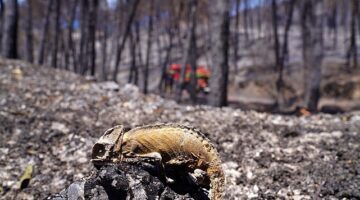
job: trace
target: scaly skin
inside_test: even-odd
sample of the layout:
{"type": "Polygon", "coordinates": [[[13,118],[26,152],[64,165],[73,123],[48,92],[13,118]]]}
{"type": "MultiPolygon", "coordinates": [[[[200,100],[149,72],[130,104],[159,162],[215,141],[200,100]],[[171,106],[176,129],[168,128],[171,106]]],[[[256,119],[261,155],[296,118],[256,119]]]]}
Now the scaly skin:
{"type": "Polygon", "coordinates": [[[121,139],[116,140],[115,146],[113,150],[115,152],[113,155],[118,157],[117,160],[122,160],[129,157],[158,158],[166,168],[167,165],[181,165],[186,167],[192,172],[196,169],[200,169],[206,173],[210,181],[211,199],[217,200],[222,199],[225,182],[224,174],[221,167],[221,161],[215,148],[210,142],[199,130],[186,126],[175,124],[158,124],[156,125],[151,125],[135,128],[127,132],[123,130],[121,139]]]}

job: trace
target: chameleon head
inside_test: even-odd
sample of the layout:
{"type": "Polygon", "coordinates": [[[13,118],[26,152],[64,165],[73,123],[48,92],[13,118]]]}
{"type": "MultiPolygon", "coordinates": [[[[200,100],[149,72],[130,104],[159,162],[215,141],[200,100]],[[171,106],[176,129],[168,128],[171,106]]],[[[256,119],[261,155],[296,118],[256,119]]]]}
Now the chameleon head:
{"type": "Polygon", "coordinates": [[[92,149],[92,158],[91,160],[95,166],[98,166],[104,163],[107,163],[116,161],[119,159],[121,152],[121,145],[122,139],[124,134],[128,129],[121,125],[119,125],[106,130],[105,132],[94,145],[92,149]]]}

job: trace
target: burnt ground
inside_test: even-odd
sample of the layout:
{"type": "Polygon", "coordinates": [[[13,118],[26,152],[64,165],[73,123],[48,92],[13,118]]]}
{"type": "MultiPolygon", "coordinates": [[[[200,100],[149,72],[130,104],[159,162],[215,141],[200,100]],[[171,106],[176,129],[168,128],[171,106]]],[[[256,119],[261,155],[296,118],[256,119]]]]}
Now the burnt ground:
{"type": "Polygon", "coordinates": [[[0,173],[1,199],[28,199],[42,199],[52,194],[58,193],[72,183],[90,175],[94,168],[89,161],[91,147],[107,128],[117,124],[133,126],[159,122],[175,122],[197,127],[204,131],[209,138],[216,146],[222,158],[227,180],[225,199],[360,199],[360,112],[352,112],[336,115],[317,114],[305,117],[277,115],[229,108],[213,108],[206,106],[182,106],[154,95],[144,96],[136,87],[129,85],[119,87],[111,82],[97,83],[69,72],[43,67],[33,66],[19,61],[0,60],[0,173]],[[28,164],[34,166],[33,176],[27,188],[19,190],[17,182],[28,164]]]}

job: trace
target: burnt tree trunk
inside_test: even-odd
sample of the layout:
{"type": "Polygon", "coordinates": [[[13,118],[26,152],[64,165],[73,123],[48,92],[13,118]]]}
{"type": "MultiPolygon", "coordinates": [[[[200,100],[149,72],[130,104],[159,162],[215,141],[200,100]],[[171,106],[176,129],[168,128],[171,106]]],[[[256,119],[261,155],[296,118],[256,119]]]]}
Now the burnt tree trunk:
{"type": "Polygon", "coordinates": [[[316,10],[320,4],[318,0],[303,0],[302,4],[301,26],[303,46],[304,74],[304,103],[307,108],[312,111],[316,111],[320,95],[321,71],[321,67],[323,56],[323,31],[322,20],[320,16],[316,16],[316,10]]]}
{"type": "Polygon", "coordinates": [[[3,0],[0,0],[0,53],[1,55],[2,47],[1,42],[2,44],[3,30],[4,18],[5,12],[5,8],[3,0]]]}
{"type": "Polygon", "coordinates": [[[72,57],[73,69],[75,72],[76,70],[77,63],[76,58],[76,49],[74,44],[73,35],[74,23],[76,15],[76,11],[78,3],[78,0],[73,0],[70,9],[70,16],[67,22],[67,32],[66,30],[67,38],[67,42],[65,52],[65,69],[70,69],[69,64],[70,66],[70,57],[72,57]]]}
{"type": "Polygon", "coordinates": [[[169,42],[167,47],[166,49],[166,53],[165,58],[162,64],[161,77],[159,84],[159,88],[160,94],[163,94],[165,87],[164,88],[165,83],[167,66],[169,65],[170,57],[171,57],[171,53],[173,46],[173,34],[174,36],[173,30],[172,28],[168,28],[167,33],[168,31],[168,38],[169,42]]]}
{"type": "Polygon", "coordinates": [[[153,15],[152,17],[154,10],[154,0],[150,0],[149,5],[150,3],[149,12],[150,10],[149,19],[148,27],[147,40],[146,59],[143,73],[143,77],[144,81],[143,86],[143,93],[146,94],[148,93],[148,86],[149,68],[150,60],[152,43],[153,23],[153,15]]]}
{"type": "Polygon", "coordinates": [[[48,0],[47,3],[47,7],[45,17],[43,24],[43,25],[41,33],[39,50],[38,63],[38,64],[42,65],[44,63],[45,51],[45,46],[47,42],[48,34],[49,23],[50,21],[51,7],[53,3],[53,0],[48,0]]]}
{"type": "Polygon", "coordinates": [[[197,100],[197,96],[196,92],[197,88],[197,78],[196,74],[197,68],[197,53],[196,34],[196,29],[197,25],[196,21],[197,21],[196,17],[197,9],[197,0],[190,0],[191,8],[191,15],[190,13],[192,26],[191,28],[191,32],[190,37],[191,35],[190,41],[189,60],[191,67],[190,88],[189,87],[190,98],[193,104],[195,104],[197,100]]]}
{"type": "Polygon", "coordinates": [[[52,44],[53,46],[51,60],[51,66],[55,68],[59,67],[58,66],[58,51],[59,47],[60,23],[60,16],[61,0],[55,0],[55,10],[54,23],[55,21],[54,28],[53,39],[52,44]]]}
{"type": "Polygon", "coordinates": [[[127,20],[126,25],[123,36],[122,37],[121,42],[117,44],[115,61],[115,65],[114,67],[115,69],[113,73],[112,80],[116,82],[117,82],[117,75],[119,71],[119,67],[122,54],[123,50],[125,46],[126,40],[128,36],[131,29],[131,25],[136,13],[140,0],[134,0],[130,2],[131,6],[130,12],[127,20]]]}
{"type": "Polygon", "coordinates": [[[285,63],[288,59],[288,53],[289,55],[288,46],[288,36],[292,23],[293,14],[296,1],[297,0],[291,0],[287,3],[289,3],[288,9],[287,18],[285,26],[283,38],[283,42],[279,59],[280,59],[278,65],[279,63],[278,70],[278,76],[276,82],[277,97],[277,101],[276,103],[281,107],[284,102],[282,91],[282,89],[284,85],[283,77],[283,73],[285,65],[285,63]]]}
{"type": "Polygon", "coordinates": [[[277,9],[277,5],[276,0],[272,0],[271,6],[272,14],[272,25],[273,29],[274,47],[274,53],[276,69],[278,69],[278,68],[280,64],[280,46],[279,42],[278,25],[278,19],[277,14],[278,16],[277,9]]]}
{"type": "MultiPolygon", "coordinates": [[[[357,68],[357,47],[356,42],[357,38],[356,27],[357,20],[356,19],[358,15],[358,7],[359,5],[357,0],[352,0],[351,24],[350,27],[351,31],[350,32],[350,46],[347,55],[347,66],[351,67],[352,68],[357,68]]],[[[349,70],[350,72],[350,69],[349,70]]]]}
{"type": "Polygon", "coordinates": [[[228,64],[229,32],[229,23],[230,19],[229,12],[229,0],[224,0],[220,1],[216,0],[211,0],[210,15],[210,19],[212,22],[212,27],[211,44],[212,44],[211,48],[213,69],[212,70],[212,76],[210,80],[210,92],[208,101],[210,105],[219,107],[227,105],[227,92],[228,76],[229,68],[228,64]]]}
{"type": "Polygon", "coordinates": [[[88,50],[89,50],[87,57],[88,57],[89,61],[90,75],[95,76],[96,70],[96,51],[95,47],[96,37],[96,30],[97,16],[98,4],[98,0],[91,0],[90,2],[90,6],[88,20],[89,20],[88,25],[88,37],[89,41],[87,42],[89,46],[88,50]]]}
{"type": "Polygon", "coordinates": [[[27,15],[25,26],[26,33],[25,48],[25,60],[32,63],[33,61],[33,44],[32,25],[32,6],[33,0],[28,0],[27,3],[27,8],[26,17],[27,15]]]}
{"type": "Polygon", "coordinates": [[[2,55],[7,58],[11,58],[15,59],[18,58],[17,49],[18,26],[18,4],[17,0],[9,0],[7,1],[6,2],[6,7],[5,20],[4,33],[2,43],[2,55]]]}
{"type": "Polygon", "coordinates": [[[248,42],[249,38],[249,32],[248,28],[249,30],[248,19],[249,18],[248,15],[249,3],[248,1],[250,0],[244,0],[244,12],[243,10],[244,18],[243,16],[244,23],[245,39],[246,42],[248,42]]]}
{"type": "Polygon", "coordinates": [[[143,60],[142,51],[140,30],[140,22],[138,21],[136,21],[134,25],[135,25],[135,36],[136,46],[138,61],[137,65],[138,65],[137,69],[135,70],[139,71],[138,68],[143,69],[143,60]]]}
{"type": "Polygon", "coordinates": [[[89,9],[89,1],[87,0],[81,0],[81,19],[80,24],[81,22],[80,29],[80,36],[81,34],[80,41],[80,49],[78,61],[79,61],[78,71],[77,72],[81,74],[83,74],[87,71],[88,67],[88,60],[87,56],[88,48],[87,50],[88,44],[87,45],[88,39],[88,31],[87,27],[88,19],[86,19],[90,16],[88,15],[89,9]]]}
{"type": "Polygon", "coordinates": [[[328,24],[330,31],[329,31],[332,36],[332,48],[335,49],[337,47],[338,25],[337,26],[338,11],[339,10],[336,1],[333,1],[331,5],[330,4],[331,8],[330,15],[327,20],[327,24],[328,24]]]}

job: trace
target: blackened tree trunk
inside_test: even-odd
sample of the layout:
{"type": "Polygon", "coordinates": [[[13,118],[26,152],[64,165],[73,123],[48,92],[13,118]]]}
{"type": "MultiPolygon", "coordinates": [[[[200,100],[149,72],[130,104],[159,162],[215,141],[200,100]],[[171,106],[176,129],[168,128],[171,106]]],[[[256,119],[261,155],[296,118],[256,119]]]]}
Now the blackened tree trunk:
{"type": "Polygon", "coordinates": [[[210,92],[208,101],[210,105],[219,107],[227,105],[227,92],[228,76],[229,68],[228,64],[229,32],[229,23],[230,19],[229,14],[229,0],[224,0],[220,1],[216,0],[211,0],[210,2],[212,6],[210,8],[210,16],[212,23],[212,31],[211,44],[212,62],[213,66],[212,75],[210,81],[210,92]]]}
{"type": "Polygon", "coordinates": [[[1,51],[2,45],[1,44],[2,40],[4,24],[4,20],[5,10],[4,1],[2,0],[0,0],[0,53],[1,55],[1,51]]]}
{"type": "Polygon", "coordinates": [[[33,61],[33,44],[32,25],[32,4],[33,0],[28,0],[27,3],[27,16],[25,26],[26,37],[25,44],[25,60],[32,63],[33,61]]]}
{"type": "Polygon", "coordinates": [[[53,47],[52,49],[51,64],[52,67],[57,68],[58,62],[58,54],[59,44],[60,26],[60,16],[61,0],[55,0],[55,10],[54,23],[55,21],[54,27],[54,31],[52,39],[53,39],[52,43],[53,47]]]}
{"type": "Polygon", "coordinates": [[[38,63],[38,64],[42,65],[44,63],[45,51],[45,46],[47,41],[48,35],[49,22],[50,22],[51,7],[53,3],[53,0],[48,0],[47,3],[47,7],[45,17],[43,24],[42,30],[41,33],[39,50],[38,63]]]}
{"type": "Polygon", "coordinates": [[[196,29],[197,25],[196,21],[197,21],[196,17],[197,9],[197,0],[190,0],[191,8],[191,13],[192,11],[191,15],[190,13],[192,26],[191,29],[191,33],[189,55],[189,62],[191,66],[191,70],[190,85],[189,91],[191,100],[194,105],[197,101],[197,96],[196,92],[197,88],[197,78],[196,74],[197,68],[197,52],[196,33],[196,29]]]}
{"type": "Polygon", "coordinates": [[[236,5],[235,3],[236,8],[235,25],[234,38],[235,36],[234,43],[234,54],[233,58],[234,60],[235,76],[238,72],[238,67],[237,63],[238,59],[238,55],[239,39],[239,27],[240,19],[239,21],[240,13],[240,0],[236,0],[236,5]]]}
{"type": "Polygon", "coordinates": [[[81,19],[80,24],[81,22],[80,29],[80,33],[81,37],[80,39],[79,58],[78,56],[79,66],[77,67],[78,71],[77,72],[81,74],[85,74],[85,73],[88,69],[88,59],[87,55],[88,49],[88,43],[87,45],[88,39],[88,21],[89,13],[88,15],[89,9],[89,1],[87,0],[81,0],[81,19]]]}
{"type": "Polygon", "coordinates": [[[330,15],[328,19],[328,25],[330,28],[330,33],[332,33],[332,46],[334,50],[337,46],[338,32],[338,26],[337,22],[338,14],[338,3],[337,5],[336,1],[333,1],[331,5],[331,10],[330,15]]]}
{"type": "MultiPolygon", "coordinates": [[[[358,0],[352,0],[352,7],[351,24],[350,29],[351,27],[350,36],[350,46],[347,55],[347,66],[352,66],[352,68],[357,68],[357,55],[356,34],[357,36],[356,29],[357,28],[356,25],[357,21],[356,19],[358,16],[358,6],[359,8],[358,0]]],[[[350,72],[350,69],[349,70],[350,72]]]]}
{"type": "Polygon", "coordinates": [[[150,4],[149,12],[150,10],[149,19],[148,27],[147,40],[146,59],[143,73],[143,77],[144,81],[143,86],[143,93],[146,94],[148,93],[148,81],[149,73],[150,55],[152,44],[153,36],[152,38],[153,28],[153,16],[152,16],[154,12],[154,0],[150,0],[149,4],[150,4]]]}
{"type": "Polygon", "coordinates": [[[116,82],[117,80],[117,75],[119,71],[119,66],[123,50],[125,46],[126,40],[128,36],[131,29],[131,25],[135,16],[140,0],[132,0],[134,1],[130,1],[131,7],[129,15],[127,20],[125,29],[122,38],[121,42],[117,44],[116,54],[115,61],[115,65],[114,67],[115,69],[113,73],[112,80],[116,82]]]}
{"type": "Polygon", "coordinates": [[[1,53],[2,47],[1,42],[2,44],[3,30],[4,18],[5,12],[5,8],[3,0],[0,0],[0,55],[1,53]]]}
{"type": "MultiPolygon", "coordinates": [[[[197,0],[190,0],[188,1],[189,11],[189,25],[187,35],[187,41],[185,45],[181,69],[179,81],[178,80],[177,87],[176,99],[179,103],[180,102],[184,86],[188,87],[189,91],[194,94],[190,94],[191,96],[192,101],[195,102],[196,98],[195,89],[191,89],[191,87],[195,85],[193,85],[188,83],[185,83],[185,78],[187,69],[187,65],[191,58],[191,62],[190,65],[195,63],[195,66],[190,66],[195,69],[194,71],[196,72],[196,49],[195,51],[196,45],[196,35],[195,37],[196,29],[196,18],[197,4],[197,0]]],[[[196,79],[195,77],[195,81],[196,83],[196,79]]]]}
{"type": "Polygon", "coordinates": [[[276,0],[272,0],[272,19],[274,44],[274,52],[275,62],[276,68],[278,68],[280,64],[280,49],[279,38],[278,29],[277,6],[276,0]]]}
{"type": "Polygon", "coordinates": [[[17,0],[9,0],[7,1],[6,2],[6,8],[5,21],[4,34],[2,42],[2,55],[7,58],[16,58],[18,57],[17,52],[17,47],[18,27],[18,4],[17,0]]]}
{"type": "Polygon", "coordinates": [[[65,69],[70,69],[70,57],[72,57],[73,66],[73,70],[76,71],[77,62],[76,55],[76,49],[74,44],[73,35],[74,21],[75,21],[77,5],[78,5],[78,0],[73,0],[70,9],[70,16],[67,22],[67,32],[66,30],[67,36],[67,41],[65,53],[65,69]]]}
{"type": "Polygon", "coordinates": [[[249,29],[248,31],[249,27],[248,22],[249,20],[248,21],[249,16],[248,18],[249,13],[248,15],[249,11],[248,13],[249,6],[249,2],[248,1],[250,0],[244,0],[244,12],[243,10],[244,18],[244,25],[245,37],[245,41],[248,42],[249,36],[249,29]]]}
{"type": "Polygon", "coordinates": [[[285,65],[285,61],[287,61],[289,52],[288,49],[288,36],[292,23],[293,13],[296,1],[297,0],[291,0],[287,3],[289,3],[287,17],[283,38],[283,43],[282,45],[278,69],[278,76],[276,81],[277,99],[277,103],[280,108],[284,102],[284,100],[282,94],[282,89],[284,85],[283,76],[283,72],[285,65]]]}
{"type": "Polygon", "coordinates": [[[304,103],[307,108],[312,111],[316,111],[320,95],[321,71],[321,67],[323,56],[323,31],[322,20],[320,16],[316,16],[316,10],[320,4],[320,0],[303,0],[302,3],[301,29],[302,29],[303,52],[304,68],[304,103]]]}
{"type": "MultiPolygon", "coordinates": [[[[257,31],[257,39],[260,39],[262,35],[262,30],[263,20],[263,16],[262,18],[263,13],[261,9],[257,9],[256,14],[257,31]]],[[[260,6],[264,6],[262,5],[260,4],[260,6]]],[[[263,3],[264,5],[264,0],[263,3]]]]}
{"type": "Polygon", "coordinates": [[[97,16],[98,4],[98,0],[91,0],[90,3],[89,15],[88,20],[89,20],[88,25],[88,31],[89,39],[88,43],[89,47],[89,51],[88,56],[87,56],[89,60],[90,74],[93,76],[95,76],[96,68],[96,51],[95,47],[96,37],[96,30],[97,16]]]}
{"type": "Polygon", "coordinates": [[[137,65],[138,65],[137,69],[139,68],[143,69],[144,64],[143,63],[142,49],[141,40],[140,27],[140,23],[141,22],[137,21],[134,23],[135,27],[135,36],[136,46],[138,61],[137,65]]]}
{"type": "Polygon", "coordinates": [[[159,85],[158,87],[161,95],[163,94],[165,87],[164,88],[165,84],[166,74],[167,67],[169,64],[171,53],[173,46],[173,34],[174,36],[173,30],[172,28],[168,28],[167,30],[169,43],[166,49],[166,53],[165,58],[162,64],[161,77],[161,81],[160,79],[159,85]]]}

